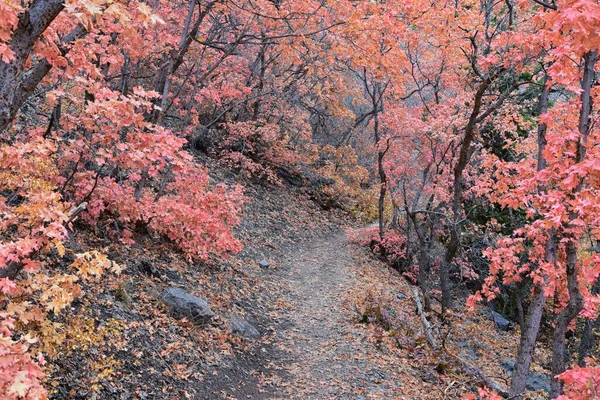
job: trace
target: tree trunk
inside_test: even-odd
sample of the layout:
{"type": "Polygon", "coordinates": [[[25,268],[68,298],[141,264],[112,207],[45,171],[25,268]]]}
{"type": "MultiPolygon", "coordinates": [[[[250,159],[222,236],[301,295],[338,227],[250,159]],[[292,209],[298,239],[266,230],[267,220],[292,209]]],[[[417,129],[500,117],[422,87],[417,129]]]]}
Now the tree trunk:
{"type": "Polygon", "coordinates": [[[429,295],[428,278],[431,265],[431,259],[430,255],[433,241],[432,238],[433,223],[431,218],[424,230],[418,223],[415,213],[410,213],[407,206],[406,208],[406,212],[408,216],[407,226],[413,225],[419,241],[419,262],[418,260],[419,270],[417,276],[417,283],[423,294],[423,300],[425,312],[429,312],[431,309],[431,304],[429,295]]]}
{"type": "MultiPolygon", "coordinates": [[[[378,216],[379,236],[382,241],[384,237],[384,211],[386,191],[386,174],[383,165],[384,154],[382,151],[378,151],[378,170],[380,181],[380,190],[378,202],[378,216]]],[[[378,124],[377,113],[374,120],[378,130],[378,124]]]]}
{"type": "MultiPolygon", "coordinates": [[[[535,285],[533,289],[533,293],[524,324],[521,328],[521,334],[517,358],[509,392],[509,398],[517,400],[522,399],[525,391],[530,365],[531,364],[546,300],[543,285],[535,285]]],[[[538,137],[538,161],[537,170],[541,171],[545,169],[547,164],[543,153],[546,147],[547,142],[546,137],[547,126],[544,122],[538,125],[537,133],[538,137]]],[[[548,78],[546,75],[542,82],[542,90],[538,102],[538,114],[541,115],[547,113],[549,96],[548,78]]],[[[546,244],[545,257],[547,262],[555,263],[556,259],[556,250],[554,234],[550,231],[550,236],[546,244]]],[[[537,191],[543,192],[546,188],[540,187],[537,191]]]]}
{"type": "Polygon", "coordinates": [[[521,329],[521,334],[518,353],[509,391],[509,399],[522,400],[526,387],[530,365],[532,361],[534,351],[543,311],[546,300],[542,286],[535,285],[525,324],[521,329]]]}
{"type": "Polygon", "coordinates": [[[18,25],[11,38],[9,45],[14,54],[14,59],[7,63],[0,58],[0,132],[6,130],[15,118],[19,109],[35,88],[52,67],[44,58],[25,75],[25,66],[33,50],[35,44],[50,24],[64,8],[64,0],[34,0],[28,9],[19,15],[18,25]]]}
{"type": "MultiPolygon", "coordinates": [[[[552,369],[553,377],[565,371],[567,356],[566,351],[565,336],[569,325],[578,315],[583,307],[583,301],[578,282],[578,266],[577,243],[575,237],[567,237],[566,250],[566,273],[569,302],[566,308],[558,315],[552,345],[552,369]]],[[[591,123],[592,101],[591,91],[595,80],[594,71],[597,58],[597,51],[588,51],[583,57],[584,63],[583,77],[581,81],[581,107],[578,128],[579,135],[575,159],[575,163],[580,163],[584,161],[586,153],[586,147],[591,123]]],[[[553,379],[552,384],[551,397],[558,397],[562,391],[562,384],[558,379],[553,379]]],[[[581,177],[579,183],[570,196],[574,197],[583,188],[583,181],[581,177]]],[[[578,217],[572,211],[569,216],[569,224],[578,217]]]]}
{"type": "MultiPolygon", "coordinates": [[[[266,71],[266,62],[265,55],[267,50],[267,46],[263,45],[260,51],[256,61],[258,65],[258,83],[256,89],[259,94],[263,92],[264,88],[264,82],[266,71]]],[[[252,120],[256,122],[259,118],[261,110],[261,104],[262,102],[259,96],[253,105],[253,113],[252,120]]],[[[265,36],[263,32],[261,32],[261,37],[264,42],[265,36]]]]}
{"type": "Polygon", "coordinates": [[[124,63],[121,71],[122,75],[120,89],[122,95],[127,96],[129,92],[129,90],[131,79],[130,66],[131,60],[129,54],[125,51],[123,51],[124,63]]]}
{"type": "Polygon", "coordinates": [[[425,331],[426,337],[433,350],[438,350],[439,346],[435,338],[432,325],[428,321],[419,296],[419,289],[416,287],[412,287],[414,299],[417,307],[417,313],[419,316],[422,324],[425,331]]]}
{"type": "MultiPolygon", "coordinates": [[[[565,371],[565,367],[568,356],[566,353],[566,340],[565,336],[569,325],[574,318],[576,318],[583,307],[583,300],[579,290],[577,279],[577,246],[571,241],[566,244],[567,262],[567,285],[570,298],[568,306],[558,316],[556,320],[552,343],[552,375],[555,376],[560,374],[565,371]]],[[[551,398],[556,398],[562,393],[562,382],[557,379],[553,379],[551,385],[551,390],[550,394],[551,398]]]]}
{"type": "Polygon", "coordinates": [[[452,307],[451,297],[450,276],[450,270],[451,264],[459,249],[460,243],[460,231],[459,222],[462,218],[462,205],[464,186],[464,171],[467,167],[470,156],[471,144],[474,138],[476,132],[477,122],[480,117],[480,113],[483,101],[483,97],[487,89],[492,81],[492,77],[487,77],[480,85],[475,95],[473,108],[463,136],[458,159],[454,169],[454,180],[452,188],[452,208],[453,218],[449,227],[450,233],[450,238],[449,242],[446,246],[446,251],[440,267],[440,285],[442,293],[442,304],[441,309],[443,318],[447,309],[452,307]]]}
{"type": "Polygon", "coordinates": [[[167,107],[170,82],[170,76],[176,72],[183,62],[185,55],[188,51],[193,39],[197,34],[200,26],[204,19],[217,2],[216,0],[209,2],[202,11],[201,9],[197,18],[192,26],[191,22],[196,5],[201,3],[196,0],[190,0],[188,11],[178,47],[170,56],[165,55],[163,59],[163,65],[156,84],[156,92],[160,93],[161,97],[154,103],[160,107],[152,111],[150,115],[150,121],[154,123],[161,123],[164,119],[166,107],[167,107]]]}
{"type": "Polygon", "coordinates": [[[523,298],[524,286],[522,282],[521,283],[517,283],[515,286],[515,291],[514,291],[518,316],[518,323],[522,330],[525,325],[525,314],[523,306],[523,298]]]}
{"type": "Polygon", "coordinates": [[[379,113],[381,106],[382,97],[383,93],[380,93],[379,85],[377,83],[373,85],[372,104],[373,110],[375,145],[378,150],[377,157],[378,172],[380,183],[380,190],[378,202],[378,220],[379,236],[382,241],[384,238],[384,213],[387,179],[383,162],[384,162],[385,152],[379,148],[381,139],[380,135],[379,118],[379,113]]]}
{"type": "Polygon", "coordinates": [[[423,298],[424,308],[426,312],[431,312],[431,303],[430,298],[428,294],[429,289],[428,287],[427,280],[431,267],[431,260],[430,256],[431,246],[430,242],[420,241],[420,246],[423,246],[420,250],[419,257],[419,271],[417,279],[419,285],[423,293],[423,298]]]}
{"type": "MultiPolygon", "coordinates": [[[[600,325],[600,315],[593,320],[584,319],[584,324],[579,347],[578,356],[578,365],[582,367],[586,365],[585,359],[593,352],[595,345],[595,331],[600,325]]],[[[600,292],[600,278],[598,278],[596,282],[592,288],[591,295],[597,296],[600,292]]]]}
{"type": "Polygon", "coordinates": [[[578,354],[578,365],[584,367],[586,363],[585,359],[590,356],[593,352],[595,347],[595,332],[600,325],[600,316],[593,320],[585,320],[580,342],[578,354]]]}
{"type": "Polygon", "coordinates": [[[440,286],[442,294],[441,300],[441,304],[442,316],[445,316],[448,309],[452,308],[451,288],[450,283],[450,272],[451,262],[455,255],[457,247],[454,244],[451,248],[447,248],[446,255],[442,262],[440,266],[440,286]]]}
{"type": "MultiPolygon", "coordinates": [[[[544,307],[546,303],[546,298],[543,285],[535,285],[533,289],[533,293],[527,316],[521,330],[521,334],[518,352],[509,392],[509,398],[519,400],[523,398],[529,374],[530,365],[532,361],[543,312],[544,307]]],[[[546,243],[545,257],[548,262],[552,263],[556,263],[556,251],[555,238],[552,231],[550,237],[546,243]]],[[[546,127],[541,128],[545,136],[546,127]]],[[[538,126],[538,134],[541,129],[538,126]]]]}

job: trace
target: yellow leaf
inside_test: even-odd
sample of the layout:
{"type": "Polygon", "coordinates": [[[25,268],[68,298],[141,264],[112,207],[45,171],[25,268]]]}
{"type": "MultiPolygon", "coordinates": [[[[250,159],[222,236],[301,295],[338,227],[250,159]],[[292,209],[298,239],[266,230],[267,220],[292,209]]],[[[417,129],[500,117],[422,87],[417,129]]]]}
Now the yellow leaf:
{"type": "Polygon", "coordinates": [[[54,242],[55,248],[57,251],[60,257],[64,257],[65,253],[65,249],[61,242],[55,239],[54,242]]]}

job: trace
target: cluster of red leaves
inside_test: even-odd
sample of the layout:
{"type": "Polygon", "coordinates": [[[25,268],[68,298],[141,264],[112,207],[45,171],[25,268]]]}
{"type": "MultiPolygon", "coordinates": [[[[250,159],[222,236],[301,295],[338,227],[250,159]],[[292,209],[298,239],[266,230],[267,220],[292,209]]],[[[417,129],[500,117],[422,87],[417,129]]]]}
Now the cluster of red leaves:
{"type": "Polygon", "coordinates": [[[152,231],[173,241],[191,258],[206,259],[211,253],[221,255],[240,250],[240,243],[233,238],[230,227],[237,225],[239,208],[243,199],[240,188],[229,191],[224,187],[211,188],[206,170],[195,163],[191,155],[184,150],[185,140],[176,136],[170,131],[145,121],[143,115],[151,110],[150,95],[140,90],[135,91],[131,97],[124,97],[115,92],[104,90],[102,99],[98,97],[79,114],[72,117],[79,126],[85,126],[87,134],[62,146],[59,167],[64,178],[60,180],[64,193],[77,204],[85,200],[89,203],[85,218],[88,223],[95,224],[101,222],[105,225],[113,220],[116,228],[112,233],[118,239],[127,244],[132,242],[133,231],[141,224],[152,231]]]}
{"type": "MultiPolygon", "coordinates": [[[[557,400],[579,400],[594,399],[600,397],[600,366],[586,367],[581,367],[577,366],[559,375],[558,377],[564,384],[564,395],[558,397],[557,400]]],[[[589,360],[588,365],[597,365],[597,363],[593,360],[589,360]]]]}
{"type": "Polygon", "coordinates": [[[24,336],[19,339],[13,339],[14,320],[5,317],[7,316],[0,313],[0,390],[3,394],[3,398],[7,400],[12,400],[21,398],[42,399],[46,399],[45,390],[40,383],[44,375],[42,368],[45,362],[43,357],[40,353],[34,358],[30,352],[30,346],[37,341],[28,335],[24,336]]]}
{"type": "MultiPolygon", "coordinates": [[[[556,398],[556,400],[582,400],[597,399],[600,394],[600,367],[596,366],[588,367],[582,367],[576,366],[557,376],[564,383],[563,394],[556,398]]],[[[504,398],[499,394],[487,388],[480,388],[478,391],[479,398],[482,400],[500,400],[504,398]]],[[[477,398],[472,394],[468,394],[464,400],[474,400],[477,398]]],[[[595,360],[589,360],[589,365],[596,365],[595,360]]]]}
{"type": "Polygon", "coordinates": [[[384,232],[384,238],[380,239],[378,227],[367,227],[369,228],[353,229],[349,229],[347,232],[349,240],[354,243],[364,246],[369,246],[375,253],[385,257],[392,262],[396,262],[405,259],[407,250],[406,245],[406,237],[396,230],[386,229],[384,232]]]}
{"type": "Polygon", "coordinates": [[[227,123],[227,134],[219,146],[222,158],[226,165],[239,171],[248,178],[263,179],[273,184],[282,184],[275,171],[278,167],[295,164],[298,160],[298,154],[290,147],[289,137],[278,124],[261,121],[227,123]]]}

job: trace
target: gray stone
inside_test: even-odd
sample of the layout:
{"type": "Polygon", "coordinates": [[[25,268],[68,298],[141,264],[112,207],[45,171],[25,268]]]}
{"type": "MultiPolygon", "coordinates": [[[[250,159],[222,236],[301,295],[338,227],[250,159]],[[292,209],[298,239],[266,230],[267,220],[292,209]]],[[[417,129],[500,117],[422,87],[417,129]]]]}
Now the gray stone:
{"type": "Polygon", "coordinates": [[[250,339],[256,339],[261,336],[259,331],[252,325],[244,319],[235,316],[229,319],[228,324],[229,328],[234,334],[250,339]]]}
{"type": "MultiPolygon", "coordinates": [[[[551,376],[548,374],[541,373],[530,371],[528,377],[526,387],[528,390],[535,391],[544,390],[542,391],[550,392],[551,388],[551,376]]],[[[516,363],[514,359],[507,359],[502,361],[500,365],[504,369],[512,376],[516,363]]]]}
{"type": "Polygon", "coordinates": [[[265,259],[263,259],[259,262],[259,266],[262,268],[268,268],[270,265],[269,261],[265,259]]]}
{"type": "Polygon", "coordinates": [[[141,258],[138,264],[138,269],[143,273],[149,276],[156,277],[160,277],[160,273],[158,270],[151,261],[145,258],[141,258]]]}
{"type": "Polygon", "coordinates": [[[509,331],[513,329],[514,329],[514,324],[505,318],[504,316],[497,312],[493,311],[491,311],[491,317],[492,319],[495,323],[498,329],[502,331],[509,331]]]}
{"type": "Polygon", "coordinates": [[[536,391],[543,390],[541,391],[550,392],[551,390],[551,379],[550,375],[535,372],[531,372],[528,378],[527,383],[527,387],[529,390],[536,391]]]}
{"type": "Polygon", "coordinates": [[[513,372],[516,364],[516,361],[513,359],[505,359],[507,360],[503,360],[500,364],[501,367],[505,370],[506,370],[511,376],[513,372]]]}
{"type": "Polygon", "coordinates": [[[407,298],[406,294],[402,293],[403,292],[398,291],[396,295],[399,300],[403,300],[403,299],[407,298]]]}
{"type": "Polygon", "coordinates": [[[463,341],[460,341],[456,343],[464,350],[466,357],[471,359],[474,360],[478,359],[478,356],[475,351],[468,343],[463,341]]]}
{"type": "Polygon", "coordinates": [[[166,289],[163,293],[163,301],[170,309],[173,315],[177,318],[185,317],[196,324],[201,325],[209,323],[214,315],[209,306],[208,302],[201,298],[192,295],[180,288],[173,287],[166,289]]]}

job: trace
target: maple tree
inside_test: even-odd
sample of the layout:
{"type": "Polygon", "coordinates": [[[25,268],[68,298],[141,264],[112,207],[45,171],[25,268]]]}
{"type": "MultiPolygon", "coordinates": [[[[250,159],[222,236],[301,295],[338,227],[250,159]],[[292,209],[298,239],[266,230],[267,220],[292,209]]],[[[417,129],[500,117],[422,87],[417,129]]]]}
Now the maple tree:
{"type": "MultiPolygon", "coordinates": [[[[499,249],[488,252],[491,262],[491,275],[487,278],[483,294],[492,299],[497,293],[493,286],[498,278],[505,284],[522,281],[524,275],[532,278],[534,287],[520,349],[517,367],[509,395],[520,398],[525,386],[525,381],[546,299],[554,297],[555,329],[552,345],[553,351],[552,371],[557,376],[565,371],[565,334],[570,324],[580,313],[595,318],[597,301],[590,290],[597,278],[594,254],[585,257],[578,250],[586,232],[595,231],[595,222],[586,215],[588,205],[593,208],[595,195],[594,172],[586,168],[592,155],[594,135],[592,102],[596,56],[594,36],[584,39],[575,32],[582,28],[585,33],[588,25],[578,25],[576,30],[571,22],[588,15],[598,15],[595,2],[574,2],[562,4],[559,11],[556,6],[546,6],[547,12],[539,14],[540,43],[553,43],[545,58],[549,66],[539,101],[539,125],[537,135],[537,166],[531,159],[506,164],[507,169],[499,173],[499,178],[507,183],[507,191],[503,193],[495,191],[489,193],[505,207],[517,208],[526,207],[529,223],[514,232],[514,237],[500,240],[499,249]],[[579,96],[548,108],[549,91],[556,84],[571,90],[579,96]],[[510,171],[519,171],[520,180],[509,177],[510,171]],[[580,69],[571,64],[577,58],[581,60],[580,69]]],[[[556,379],[553,383],[552,396],[557,397],[561,392],[561,384],[556,379]]]]}

